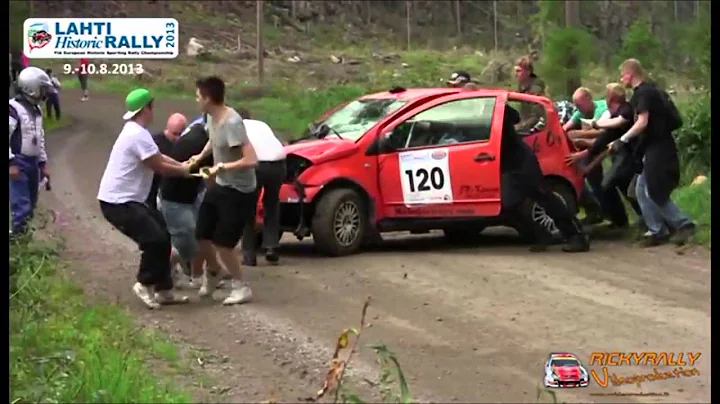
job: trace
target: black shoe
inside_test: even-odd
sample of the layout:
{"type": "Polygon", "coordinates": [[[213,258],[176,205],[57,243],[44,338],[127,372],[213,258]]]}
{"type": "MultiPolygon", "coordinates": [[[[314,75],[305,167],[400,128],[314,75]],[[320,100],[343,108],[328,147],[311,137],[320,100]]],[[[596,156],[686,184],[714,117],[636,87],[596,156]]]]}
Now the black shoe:
{"type": "Polygon", "coordinates": [[[274,264],[278,263],[279,259],[279,254],[276,252],[274,248],[268,248],[265,256],[267,261],[274,264]]]}
{"type": "Polygon", "coordinates": [[[668,242],[669,240],[669,236],[665,236],[649,235],[651,236],[646,236],[639,242],[639,247],[643,248],[647,248],[659,246],[668,242]]]}
{"type": "Polygon", "coordinates": [[[697,227],[694,223],[690,223],[679,228],[675,234],[669,240],[678,246],[685,245],[689,240],[693,236],[694,236],[697,231],[697,227]]]}
{"type": "Polygon", "coordinates": [[[562,251],[569,253],[584,252],[589,251],[590,247],[588,239],[585,235],[580,234],[572,236],[568,239],[567,243],[562,247],[562,251]]]}

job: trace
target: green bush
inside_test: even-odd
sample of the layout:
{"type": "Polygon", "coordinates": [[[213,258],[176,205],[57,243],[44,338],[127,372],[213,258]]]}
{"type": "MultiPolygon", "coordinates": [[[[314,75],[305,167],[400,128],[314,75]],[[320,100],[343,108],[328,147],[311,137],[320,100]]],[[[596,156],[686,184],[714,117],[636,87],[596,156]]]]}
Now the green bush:
{"type": "Polygon", "coordinates": [[[625,60],[629,58],[634,58],[640,60],[646,70],[650,71],[657,67],[659,67],[664,59],[661,42],[653,33],[650,24],[646,18],[639,18],[632,23],[623,37],[622,46],[616,55],[615,61],[618,66],[625,60]]]}
{"type": "Polygon", "coordinates": [[[678,147],[683,165],[692,169],[696,173],[701,172],[706,173],[710,171],[711,165],[711,93],[707,91],[693,96],[693,100],[686,105],[679,106],[681,112],[683,117],[683,126],[675,132],[678,147]]]}

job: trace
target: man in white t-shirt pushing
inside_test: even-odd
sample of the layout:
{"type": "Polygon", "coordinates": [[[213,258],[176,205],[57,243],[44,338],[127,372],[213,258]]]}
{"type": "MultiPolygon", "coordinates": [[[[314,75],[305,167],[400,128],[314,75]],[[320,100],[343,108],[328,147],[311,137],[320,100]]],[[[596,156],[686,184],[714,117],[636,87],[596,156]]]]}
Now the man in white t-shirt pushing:
{"type": "MultiPolygon", "coordinates": [[[[279,259],[277,251],[280,235],[280,212],[279,197],[280,189],[286,176],[286,155],[283,144],[277,138],[270,127],[264,122],[252,119],[249,112],[245,109],[238,109],[246,129],[247,135],[256,152],[258,163],[255,170],[257,183],[256,200],[262,190],[263,217],[262,246],[257,246],[257,239],[255,231],[255,220],[250,221],[246,224],[242,239],[243,260],[245,265],[256,266],[256,252],[258,247],[264,248],[266,259],[269,263],[277,263],[279,259]]],[[[252,206],[257,207],[257,202],[252,206]]]]}
{"type": "Polygon", "coordinates": [[[150,190],[154,172],[166,176],[188,176],[189,165],[180,163],[162,154],[147,129],[153,118],[153,99],[147,89],[136,89],[128,94],[126,101],[127,113],[122,117],[126,122],[113,147],[99,187],[98,198],[103,216],[118,230],[136,242],[142,252],[137,280],[133,288],[134,293],[151,309],[159,308],[161,304],[182,303],[187,301],[188,297],[176,297],[172,292],[173,284],[170,265],[171,241],[166,225],[161,213],[145,204],[150,190]]]}

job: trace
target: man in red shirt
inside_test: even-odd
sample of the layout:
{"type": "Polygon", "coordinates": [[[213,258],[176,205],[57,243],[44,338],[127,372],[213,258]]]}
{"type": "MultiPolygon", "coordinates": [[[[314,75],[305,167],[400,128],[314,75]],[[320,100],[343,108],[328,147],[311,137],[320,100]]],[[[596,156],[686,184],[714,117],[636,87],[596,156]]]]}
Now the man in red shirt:
{"type": "Polygon", "coordinates": [[[81,101],[87,101],[89,93],[87,87],[88,74],[88,70],[89,60],[86,58],[80,58],[78,67],[74,70],[77,72],[79,81],[83,92],[83,97],[82,95],[81,101]]]}

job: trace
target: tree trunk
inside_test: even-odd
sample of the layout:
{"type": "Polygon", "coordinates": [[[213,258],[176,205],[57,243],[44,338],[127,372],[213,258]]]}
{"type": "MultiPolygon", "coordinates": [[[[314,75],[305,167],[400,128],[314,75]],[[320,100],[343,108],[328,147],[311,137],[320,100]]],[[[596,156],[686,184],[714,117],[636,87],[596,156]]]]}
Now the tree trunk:
{"type": "MultiPolygon", "coordinates": [[[[567,80],[566,91],[566,96],[571,97],[575,90],[581,85],[581,81],[579,71],[579,63],[577,55],[572,51],[568,58],[567,66],[569,73],[567,80]]],[[[566,0],[565,4],[566,26],[571,27],[577,27],[581,25],[578,0],[566,0]]]]}
{"type": "Polygon", "coordinates": [[[264,54],[263,31],[264,19],[263,0],[256,0],[256,27],[256,34],[257,42],[256,40],[257,55],[258,71],[257,69],[258,80],[259,84],[263,85],[264,79],[264,54]]]}
{"type": "Polygon", "coordinates": [[[462,34],[461,18],[460,5],[460,0],[455,0],[454,5],[455,11],[456,29],[456,33],[459,38],[462,34]]]}
{"type": "Polygon", "coordinates": [[[675,0],[673,1],[674,15],[674,21],[677,22],[679,17],[678,2],[679,1],[675,0]]]}
{"type": "Polygon", "coordinates": [[[366,22],[367,24],[371,24],[372,22],[372,13],[371,15],[372,5],[373,3],[369,1],[365,1],[366,13],[366,22]]]}
{"type": "Polygon", "coordinates": [[[493,0],[493,33],[494,47],[494,51],[497,52],[498,50],[498,21],[497,4],[497,0],[493,0]]]}
{"type": "Polygon", "coordinates": [[[410,49],[411,39],[411,2],[410,0],[406,0],[406,23],[407,47],[408,51],[410,49]]]}
{"type": "Polygon", "coordinates": [[[296,19],[297,17],[297,1],[295,0],[291,0],[291,17],[292,19],[296,19]]]}

